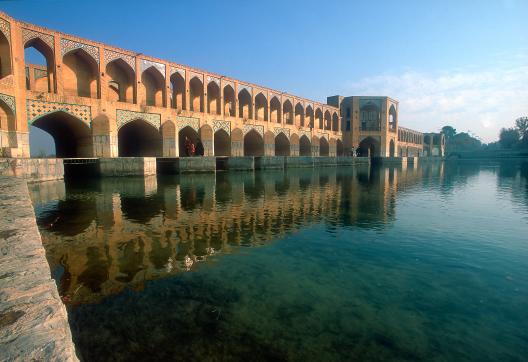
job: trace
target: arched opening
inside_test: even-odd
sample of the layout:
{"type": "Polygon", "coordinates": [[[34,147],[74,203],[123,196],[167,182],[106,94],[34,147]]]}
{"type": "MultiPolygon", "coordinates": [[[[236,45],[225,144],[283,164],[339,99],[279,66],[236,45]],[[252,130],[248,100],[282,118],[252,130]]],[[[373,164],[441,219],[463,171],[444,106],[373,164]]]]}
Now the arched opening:
{"type": "Polygon", "coordinates": [[[231,156],[243,156],[243,154],[244,148],[243,150],[244,136],[242,130],[239,128],[233,128],[231,132],[231,156]]]}
{"type": "Polygon", "coordinates": [[[11,55],[10,44],[8,40],[4,34],[0,30],[0,79],[12,74],[11,59],[11,55]]]}
{"type": "Polygon", "coordinates": [[[64,55],[63,60],[63,85],[65,94],[75,96],[97,98],[98,96],[98,65],[92,57],[87,52],[82,49],[76,49],[64,55]]]}
{"type": "Polygon", "coordinates": [[[217,156],[231,156],[231,140],[229,135],[225,130],[221,129],[220,129],[215,132],[214,137],[214,155],[217,156]]]}
{"type": "Polygon", "coordinates": [[[290,142],[289,140],[283,132],[280,132],[275,138],[275,156],[290,156],[290,142]]]}
{"type": "Polygon", "coordinates": [[[397,113],[395,108],[392,104],[389,110],[389,123],[388,125],[389,131],[393,131],[392,132],[396,131],[397,123],[397,113]]]}
{"type": "Polygon", "coordinates": [[[379,145],[379,141],[371,137],[367,137],[361,141],[358,148],[358,152],[361,157],[372,157],[379,156],[380,149],[379,145]]]}
{"type": "Polygon", "coordinates": [[[45,42],[38,38],[35,38],[28,41],[25,45],[24,54],[26,77],[26,89],[41,92],[53,92],[55,80],[54,73],[54,58],[53,51],[45,42]]]}
{"type": "Polygon", "coordinates": [[[220,101],[220,89],[217,83],[213,81],[212,81],[208,84],[207,89],[207,112],[210,114],[217,114],[217,115],[221,114],[220,101]]]}
{"type": "Polygon", "coordinates": [[[286,124],[293,124],[293,106],[290,100],[286,100],[283,105],[283,114],[284,120],[286,124]]]}
{"type": "Polygon", "coordinates": [[[320,108],[317,108],[315,112],[315,124],[317,125],[318,129],[323,129],[323,114],[320,108]]]}
{"type": "Polygon", "coordinates": [[[299,143],[299,155],[302,156],[311,156],[311,143],[309,139],[306,135],[302,135],[300,138],[299,143]]]}
{"type": "MultiPolygon", "coordinates": [[[[63,158],[93,157],[93,151],[92,132],[89,126],[81,120],[66,112],[58,111],[43,116],[33,121],[30,129],[30,150],[33,146],[31,140],[35,138],[31,134],[34,131],[33,126],[48,133],[53,139],[56,157],[63,158]]],[[[41,151],[39,148],[34,155],[37,156],[41,151]]],[[[48,150],[50,155],[53,150],[48,150]]]]}
{"type": "Polygon", "coordinates": [[[142,72],[142,83],[145,89],[146,103],[147,106],[154,106],[161,107],[165,106],[164,77],[157,68],[151,66],[142,72]]]}
{"type": "Polygon", "coordinates": [[[264,156],[264,141],[262,136],[256,131],[253,129],[247,133],[244,137],[244,156],[264,156]]]}
{"type": "Polygon", "coordinates": [[[319,143],[319,152],[320,156],[329,156],[329,144],[326,138],[325,137],[321,137],[319,143]]]}
{"type": "Polygon", "coordinates": [[[255,113],[256,117],[255,117],[257,120],[268,121],[268,111],[267,100],[265,96],[261,93],[259,93],[255,98],[255,113]]]}
{"type": "Polygon", "coordinates": [[[195,76],[191,80],[189,84],[190,90],[190,110],[194,112],[203,112],[204,110],[203,87],[203,83],[199,78],[195,76]]]}
{"type": "Polygon", "coordinates": [[[314,127],[314,113],[313,109],[310,105],[306,107],[305,120],[306,126],[312,128],[314,127]]]}
{"type": "MultiPolygon", "coordinates": [[[[10,107],[0,99],[0,152],[1,148],[16,147],[16,144],[12,144],[13,140],[14,141],[12,137],[9,137],[9,132],[16,131],[16,119],[14,114],[10,107]]],[[[1,151],[0,156],[4,156],[1,151]]]]}
{"type": "Polygon", "coordinates": [[[326,130],[330,130],[331,128],[331,115],[329,111],[327,109],[324,114],[324,129],[326,130]]]}
{"type": "Polygon", "coordinates": [[[194,144],[195,148],[199,137],[197,132],[191,126],[186,126],[180,130],[178,134],[179,148],[179,153],[180,157],[189,157],[194,155],[190,146],[194,144]]]}
{"type": "Polygon", "coordinates": [[[299,156],[299,137],[297,133],[292,133],[290,137],[290,156],[299,156]]]}
{"type": "Polygon", "coordinates": [[[270,118],[271,122],[276,123],[280,123],[282,122],[281,111],[281,106],[280,102],[278,98],[274,96],[270,101],[270,118]]]}
{"type": "Polygon", "coordinates": [[[106,74],[109,78],[108,87],[108,100],[115,101],[133,103],[134,101],[134,87],[135,73],[131,66],[122,59],[118,58],[110,62],[106,66],[106,74]]]}
{"type": "Polygon", "coordinates": [[[344,154],[344,148],[343,143],[339,138],[336,142],[336,152],[337,156],[343,156],[344,154]]]}
{"type": "Polygon", "coordinates": [[[380,115],[380,111],[376,105],[370,102],[360,108],[360,116],[361,130],[366,131],[380,131],[381,129],[380,115]]]}
{"type": "Polygon", "coordinates": [[[297,103],[295,107],[295,124],[302,127],[303,125],[304,127],[304,111],[303,107],[301,103],[297,103]]]}
{"type": "Polygon", "coordinates": [[[389,145],[389,157],[395,157],[395,145],[394,140],[391,139],[389,145]]]}
{"type": "Polygon", "coordinates": [[[172,89],[172,102],[171,106],[176,109],[181,110],[186,109],[185,102],[186,91],[185,86],[185,80],[180,73],[177,72],[171,75],[170,81],[172,89]]]}
{"type": "Polygon", "coordinates": [[[332,116],[332,128],[331,126],[332,131],[339,131],[339,117],[337,113],[335,111],[332,116]]]}
{"type": "Polygon", "coordinates": [[[156,128],[147,122],[141,119],[137,119],[122,126],[118,132],[118,151],[119,157],[158,157],[162,156],[162,136],[156,128]]]}
{"type": "Polygon", "coordinates": [[[239,111],[239,116],[240,118],[251,119],[252,117],[252,103],[251,96],[247,89],[246,90],[245,88],[240,91],[238,95],[239,111]]]}
{"type": "Polygon", "coordinates": [[[235,94],[234,90],[232,86],[228,84],[224,88],[224,115],[227,116],[235,117],[235,94]]]}

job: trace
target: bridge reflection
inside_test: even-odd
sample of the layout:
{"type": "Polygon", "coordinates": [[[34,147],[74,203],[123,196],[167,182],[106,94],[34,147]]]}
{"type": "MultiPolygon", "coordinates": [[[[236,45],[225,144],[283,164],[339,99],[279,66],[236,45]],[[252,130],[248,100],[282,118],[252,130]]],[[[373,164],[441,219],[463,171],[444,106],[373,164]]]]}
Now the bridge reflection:
{"type": "Polygon", "coordinates": [[[60,292],[66,303],[85,303],[96,302],[108,295],[118,293],[127,287],[140,290],[146,281],[191,270],[196,263],[207,261],[219,254],[235,252],[242,247],[265,245],[284,236],[312,226],[324,227],[330,232],[337,227],[384,228],[395,219],[396,192],[406,192],[422,180],[442,174],[443,163],[434,167],[418,168],[394,167],[390,168],[362,167],[343,169],[296,169],[272,172],[199,174],[170,177],[100,179],[79,184],[65,184],[59,181],[32,185],[30,189],[49,263],[59,286],[60,292]]]}

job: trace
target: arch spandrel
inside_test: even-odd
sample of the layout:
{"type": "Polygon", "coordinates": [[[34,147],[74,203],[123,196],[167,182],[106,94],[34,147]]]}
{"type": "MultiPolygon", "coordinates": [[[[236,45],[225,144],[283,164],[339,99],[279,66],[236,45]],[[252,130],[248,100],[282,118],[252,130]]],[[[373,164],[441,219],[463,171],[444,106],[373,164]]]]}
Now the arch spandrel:
{"type": "Polygon", "coordinates": [[[90,57],[94,59],[99,66],[99,48],[94,46],[82,43],[67,39],[61,37],[61,53],[62,57],[74,50],[81,49],[85,51],[90,57]]]}
{"type": "Polygon", "coordinates": [[[28,123],[31,124],[38,119],[48,114],[61,111],[69,114],[79,119],[90,127],[92,119],[91,108],[92,107],[83,105],[54,102],[28,99],[26,103],[27,107],[27,115],[28,123]]]}
{"type": "Polygon", "coordinates": [[[27,43],[35,39],[39,39],[41,40],[46,44],[47,44],[53,51],[55,47],[54,40],[54,36],[50,34],[42,33],[34,30],[23,28],[22,31],[22,36],[23,44],[25,47],[27,43]]]}
{"type": "Polygon", "coordinates": [[[155,128],[159,130],[161,126],[161,114],[151,113],[139,112],[124,110],[116,109],[116,117],[117,129],[119,130],[121,127],[130,122],[139,119],[141,119],[155,128]]]}

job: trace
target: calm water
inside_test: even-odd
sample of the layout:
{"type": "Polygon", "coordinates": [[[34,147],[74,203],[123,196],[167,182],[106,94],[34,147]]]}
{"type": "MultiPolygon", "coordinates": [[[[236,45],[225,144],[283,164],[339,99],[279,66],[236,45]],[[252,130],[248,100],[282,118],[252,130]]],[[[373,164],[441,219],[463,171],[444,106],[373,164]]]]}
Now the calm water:
{"type": "Polygon", "coordinates": [[[32,185],[31,191],[50,266],[68,311],[78,352],[85,361],[124,360],[428,360],[519,361],[528,359],[528,163],[458,164],[400,168],[297,169],[284,172],[226,173],[165,178],[111,179],[67,185],[61,182],[32,185]]]}

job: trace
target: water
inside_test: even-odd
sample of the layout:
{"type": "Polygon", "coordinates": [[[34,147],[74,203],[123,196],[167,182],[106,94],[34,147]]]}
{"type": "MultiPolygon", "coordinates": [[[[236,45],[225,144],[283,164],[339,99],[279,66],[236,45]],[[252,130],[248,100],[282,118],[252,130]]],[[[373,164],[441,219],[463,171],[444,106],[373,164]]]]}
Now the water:
{"type": "Polygon", "coordinates": [[[49,263],[68,311],[78,353],[85,361],[124,360],[424,360],[522,361],[528,358],[528,163],[446,163],[418,167],[297,169],[283,172],[227,173],[162,178],[110,179],[65,185],[61,182],[32,185],[31,192],[49,263]]]}

